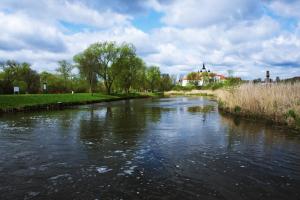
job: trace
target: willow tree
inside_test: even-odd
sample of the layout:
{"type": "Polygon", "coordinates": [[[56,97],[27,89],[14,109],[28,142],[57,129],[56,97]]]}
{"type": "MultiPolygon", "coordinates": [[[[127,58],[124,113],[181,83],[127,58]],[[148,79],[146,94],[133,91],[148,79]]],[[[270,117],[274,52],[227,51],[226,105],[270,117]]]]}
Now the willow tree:
{"type": "Polygon", "coordinates": [[[114,82],[119,71],[118,67],[119,67],[118,63],[121,57],[121,47],[117,46],[115,42],[103,42],[101,43],[95,43],[89,46],[87,50],[87,51],[91,52],[92,56],[93,63],[95,63],[95,67],[97,68],[97,73],[99,77],[103,80],[104,85],[106,89],[107,94],[111,94],[112,90],[112,86],[114,82]]]}
{"type": "Polygon", "coordinates": [[[140,80],[145,64],[141,58],[137,57],[134,46],[129,44],[124,44],[120,47],[121,49],[121,56],[118,63],[117,63],[119,70],[119,71],[116,82],[118,87],[127,93],[129,93],[130,89],[140,80]]]}
{"type": "Polygon", "coordinates": [[[147,68],[146,72],[146,76],[147,82],[152,92],[156,89],[158,89],[160,83],[161,77],[161,75],[159,67],[153,66],[149,66],[151,67],[147,68]]]}
{"type": "Polygon", "coordinates": [[[62,77],[64,80],[64,85],[66,91],[67,86],[67,82],[70,77],[71,77],[71,73],[74,67],[73,65],[65,60],[60,60],[62,61],[58,61],[59,66],[56,70],[62,77]]]}
{"type": "Polygon", "coordinates": [[[94,89],[95,84],[96,86],[97,80],[97,76],[98,66],[92,50],[88,48],[83,52],[76,55],[75,55],[73,59],[76,64],[76,66],[79,70],[80,75],[84,77],[87,81],[89,86],[89,92],[92,93],[93,93],[94,89]]]}

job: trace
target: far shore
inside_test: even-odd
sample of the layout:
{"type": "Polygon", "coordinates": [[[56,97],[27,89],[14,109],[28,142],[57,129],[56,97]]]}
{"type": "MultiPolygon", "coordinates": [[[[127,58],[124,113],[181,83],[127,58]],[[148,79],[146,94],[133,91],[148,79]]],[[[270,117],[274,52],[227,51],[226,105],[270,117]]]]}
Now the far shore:
{"type": "Polygon", "coordinates": [[[165,92],[164,93],[165,96],[176,96],[180,95],[193,96],[214,96],[216,95],[216,91],[212,90],[198,90],[194,89],[194,90],[187,91],[183,90],[173,90],[165,92]]]}
{"type": "Polygon", "coordinates": [[[217,101],[219,110],[223,113],[232,115],[236,117],[244,118],[254,120],[262,120],[272,124],[290,128],[299,132],[300,130],[300,84],[298,83],[293,84],[285,83],[278,84],[271,84],[267,85],[253,84],[244,84],[233,87],[223,88],[215,90],[195,90],[187,91],[183,90],[177,91],[170,91],[163,93],[167,96],[211,96],[217,101]]]}

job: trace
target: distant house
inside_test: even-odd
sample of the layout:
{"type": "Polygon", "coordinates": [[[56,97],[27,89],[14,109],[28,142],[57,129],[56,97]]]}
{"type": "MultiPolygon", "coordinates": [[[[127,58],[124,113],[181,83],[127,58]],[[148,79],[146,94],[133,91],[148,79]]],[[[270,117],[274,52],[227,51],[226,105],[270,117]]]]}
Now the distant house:
{"type": "Polygon", "coordinates": [[[179,84],[180,84],[183,86],[193,85],[198,86],[203,86],[209,83],[216,82],[221,82],[227,79],[226,78],[224,75],[217,74],[212,72],[209,71],[211,70],[206,70],[206,68],[204,64],[203,63],[203,67],[201,71],[190,73],[190,74],[185,76],[179,80],[179,84]]]}

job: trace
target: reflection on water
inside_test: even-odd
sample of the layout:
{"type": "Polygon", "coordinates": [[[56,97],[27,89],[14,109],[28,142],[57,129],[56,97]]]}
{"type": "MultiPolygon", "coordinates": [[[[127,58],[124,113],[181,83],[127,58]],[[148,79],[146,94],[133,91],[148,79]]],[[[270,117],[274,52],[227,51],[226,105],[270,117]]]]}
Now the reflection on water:
{"type": "Polygon", "coordinates": [[[215,106],[213,105],[206,105],[202,106],[196,106],[188,107],[188,112],[192,112],[190,113],[197,112],[205,113],[212,112],[215,108],[215,106]]]}
{"type": "Polygon", "coordinates": [[[216,104],[207,98],[174,98],[131,100],[83,106],[69,110],[9,115],[0,116],[0,199],[299,199],[300,171],[300,140],[299,136],[277,128],[254,122],[233,119],[219,114],[216,108],[216,104]]]}

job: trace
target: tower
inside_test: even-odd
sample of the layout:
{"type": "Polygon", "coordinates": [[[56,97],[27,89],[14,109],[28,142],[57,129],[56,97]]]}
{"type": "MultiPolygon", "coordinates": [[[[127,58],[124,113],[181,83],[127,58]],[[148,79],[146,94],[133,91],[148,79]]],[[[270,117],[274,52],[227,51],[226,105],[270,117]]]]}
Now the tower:
{"type": "Polygon", "coordinates": [[[270,72],[268,71],[266,71],[266,77],[265,81],[266,83],[270,83],[270,72]]]}

